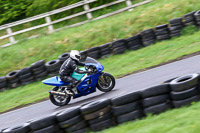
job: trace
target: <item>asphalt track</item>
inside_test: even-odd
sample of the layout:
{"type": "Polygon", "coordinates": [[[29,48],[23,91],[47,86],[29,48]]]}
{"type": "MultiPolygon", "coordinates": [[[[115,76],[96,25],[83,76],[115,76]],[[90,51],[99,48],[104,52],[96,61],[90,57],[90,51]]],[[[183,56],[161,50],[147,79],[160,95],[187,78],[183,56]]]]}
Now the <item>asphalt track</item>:
{"type": "Polygon", "coordinates": [[[26,107],[9,112],[0,115],[0,129],[2,129],[8,127],[12,127],[28,121],[29,120],[51,114],[56,112],[62,110],[66,109],[70,107],[80,105],[88,102],[91,101],[104,98],[111,98],[120,95],[135,91],[142,90],[151,86],[153,86],[162,83],[162,82],[175,77],[186,75],[184,74],[196,73],[200,72],[200,55],[199,55],[192,57],[182,60],[165,65],[155,68],[142,72],[135,74],[130,75],[116,80],[116,86],[114,90],[110,92],[106,93],[103,93],[99,91],[96,92],[87,96],[72,100],[69,105],[67,105],[63,107],[58,107],[53,105],[49,100],[36,104],[26,107]]]}

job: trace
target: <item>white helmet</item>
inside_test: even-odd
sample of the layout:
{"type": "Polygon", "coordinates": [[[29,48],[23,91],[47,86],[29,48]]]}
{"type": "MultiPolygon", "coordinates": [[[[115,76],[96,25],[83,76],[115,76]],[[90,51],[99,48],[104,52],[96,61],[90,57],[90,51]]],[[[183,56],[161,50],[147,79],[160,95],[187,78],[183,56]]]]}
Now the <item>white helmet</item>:
{"type": "Polygon", "coordinates": [[[81,57],[80,52],[76,50],[71,50],[70,55],[71,58],[75,60],[79,61],[81,57]]]}

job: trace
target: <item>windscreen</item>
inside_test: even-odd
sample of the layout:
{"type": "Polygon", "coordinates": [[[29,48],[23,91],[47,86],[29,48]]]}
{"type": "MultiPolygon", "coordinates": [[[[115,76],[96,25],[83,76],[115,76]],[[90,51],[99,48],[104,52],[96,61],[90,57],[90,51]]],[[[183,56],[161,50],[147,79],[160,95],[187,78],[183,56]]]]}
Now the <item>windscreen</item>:
{"type": "Polygon", "coordinates": [[[98,61],[90,57],[87,57],[85,61],[85,63],[92,63],[97,64],[98,62],[98,61]]]}

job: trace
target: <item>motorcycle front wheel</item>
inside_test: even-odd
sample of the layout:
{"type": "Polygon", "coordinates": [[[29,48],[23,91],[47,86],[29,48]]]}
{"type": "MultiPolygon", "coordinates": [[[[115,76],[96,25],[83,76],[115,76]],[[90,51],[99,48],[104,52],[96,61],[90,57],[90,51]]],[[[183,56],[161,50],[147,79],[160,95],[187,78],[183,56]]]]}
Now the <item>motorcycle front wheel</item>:
{"type": "Polygon", "coordinates": [[[102,73],[99,78],[97,83],[97,87],[100,91],[105,92],[111,91],[115,86],[115,79],[111,74],[107,73],[102,73]]]}
{"type": "MultiPolygon", "coordinates": [[[[49,94],[49,98],[52,103],[57,106],[62,106],[66,105],[70,102],[71,98],[71,96],[66,96],[68,95],[64,96],[60,96],[51,94],[49,94]]],[[[63,91],[58,88],[60,87],[55,87],[51,90],[54,91],[58,91],[62,92],[63,91]]]]}

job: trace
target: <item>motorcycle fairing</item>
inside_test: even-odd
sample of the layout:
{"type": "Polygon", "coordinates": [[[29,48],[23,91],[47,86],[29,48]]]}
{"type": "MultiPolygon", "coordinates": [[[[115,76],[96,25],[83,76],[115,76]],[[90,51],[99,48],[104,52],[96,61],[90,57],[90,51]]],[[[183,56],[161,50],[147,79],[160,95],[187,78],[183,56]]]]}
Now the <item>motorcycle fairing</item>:
{"type": "Polygon", "coordinates": [[[59,77],[55,76],[56,77],[49,78],[45,80],[42,81],[42,83],[49,85],[60,87],[61,86],[65,86],[69,84],[69,83],[61,81],[61,79],[59,77]]]}

